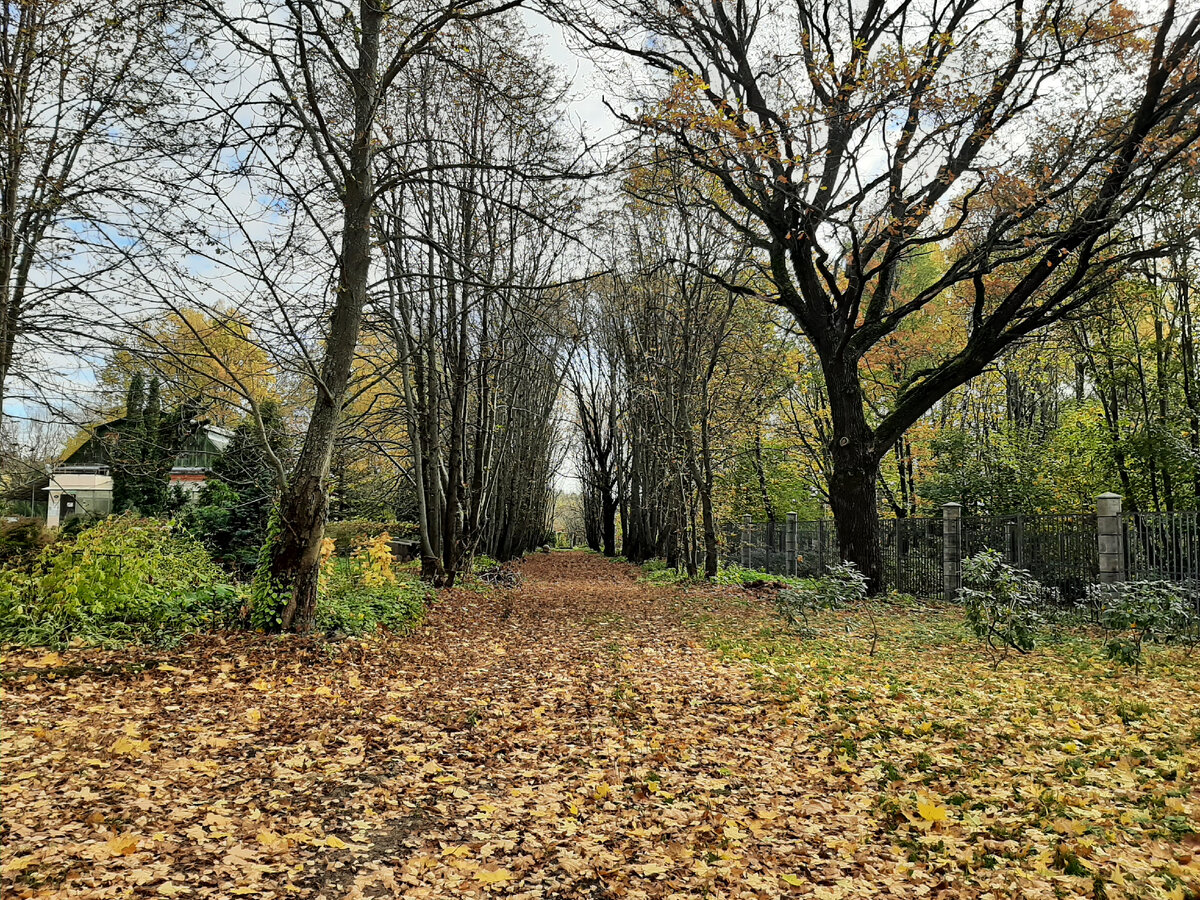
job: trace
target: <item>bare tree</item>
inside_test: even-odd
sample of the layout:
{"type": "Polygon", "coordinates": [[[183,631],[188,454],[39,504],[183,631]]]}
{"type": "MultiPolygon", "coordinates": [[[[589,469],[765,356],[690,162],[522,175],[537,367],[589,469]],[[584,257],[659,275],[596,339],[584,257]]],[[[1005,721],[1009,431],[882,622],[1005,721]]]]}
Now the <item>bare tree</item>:
{"type": "Polygon", "coordinates": [[[236,83],[237,101],[224,108],[227,138],[217,145],[245,147],[246,166],[267,165],[278,183],[292,189],[282,197],[292,204],[321,203],[320,195],[331,199],[340,219],[340,230],[326,239],[334,271],[329,316],[318,341],[307,339],[315,395],[297,460],[282,489],[264,568],[256,581],[255,601],[260,619],[284,629],[307,630],[311,625],[317,594],[318,557],[328,509],[328,477],[338,428],[348,393],[359,334],[370,293],[373,261],[372,219],[380,193],[413,176],[408,171],[380,171],[379,161],[399,136],[389,135],[380,118],[395,86],[413,62],[439,49],[444,29],[451,24],[473,22],[518,4],[520,0],[417,0],[397,4],[366,0],[351,5],[281,2],[245,4],[204,3],[204,11],[216,25],[216,39],[227,42],[262,81],[254,87],[236,83]],[[297,159],[310,160],[321,176],[310,199],[297,159]]]}
{"type": "Polygon", "coordinates": [[[0,141],[4,148],[0,158],[0,403],[11,394],[14,375],[35,390],[42,379],[32,377],[34,365],[51,367],[47,355],[71,356],[90,343],[89,334],[100,327],[100,295],[123,292],[132,276],[130,260],[147,254],[141,239],[146,221],[154,219],[171,199],[172,190],[163,190],[157,176],[158,162],[178,148],[178,132],[164,120],[167,106],[180,100],[176,63],[190,51],[182,4],[136,0],[25,0],[3,4],[0,13],[0,141]]]}
{"type": "Polygon", "coordinates": [[[570,163],[559,124],[562,88],[554,71],[540,62],[517,20],[498,16],[485,25],[455,32],[464,51],[426,59],[409,71],[406,86],[418,101],[396,108],[388,124],[412,138],[391,160],[393,167],[423,174],[395,185],[382,199],[379,230],[387,264],[388,305],[380,319],[393,345],[396,376],[391,377],[407,427],[425,578],[448,585],[480,549],[505,559],[542,542],[545,536],[557,441],[556,403],[563,375],[575,338],[561,287],[571,224],[579,199],[562,178],[570,163]]]}

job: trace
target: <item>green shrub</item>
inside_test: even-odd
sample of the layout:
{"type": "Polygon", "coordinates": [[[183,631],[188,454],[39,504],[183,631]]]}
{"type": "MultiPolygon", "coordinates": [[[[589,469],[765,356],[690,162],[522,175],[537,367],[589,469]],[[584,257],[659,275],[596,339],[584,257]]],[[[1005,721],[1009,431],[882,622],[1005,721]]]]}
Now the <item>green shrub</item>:
{"type": "Polygon", "coordinates": [[[662,585],[678,584],[689,580],[686,571],[681,571],[669,566],[665,560],[656,558],[647,561],[640,566],[643,574],[638,578],[639,583],[662,585]]]}
{"type": "Polygon", "coordinates": [[[1143,645],[1147,642],[1162,642],[1195,638],[1200,619],[1197,615],[1194,596],[1179,586],[1163,581],[1138,581],[1089,586],[1087,599],[1105,633],[1105,654],[1119,665],[1139,666],[1143,658],[1143,645]]]}
{"type": "Polygon", "coordinates": [[[184,506],[179,515],[180,524],[207,548],[215,560],[238,579],[247,580],[252,577],[266,534],[266,526],[272,502],[261,497],[243,498],[240,494],[220,479],[214,477],[207,480],[202,487],[195,503],[184,506]]]}
{"type": "Polygon", "coordinates": [[[477,573],[500,568],[501,564],[496,560],[485,554],[477,554],[472,561],[472,571],[477,573]]]}
{"type": "Polygon", "coordinates": [[[43,550],[27,573],[13,568],[0,570],[0,640],[60,647],[78,638],[88,643],[111,644],[132,641],[165,642],[191,630],[225,621],[243,603],[238,593],[224,583],[224,576],[202,545],[188,535],[174,530],[169,523],[126,515],[111,517],[82,531],[74,540],[61,540],[43,550]]]}
{"type": "Polygon", "coordinates": [[[1023,653],[1029,652],[1035,647],[1037,632],[1047,624],[1042,611],[1057,601],[1053,591],[1044,587],[1028,572],[1009,565],[998,551],[987,549],[962,562],[963,587],[959,596],[965,607],[967,624],[978,638],[985,641],[990,651],[997,656],[1011,649],[1023,653]]]}
{"type": "Polygon", "coordinates": [[[780,612],[791,624],[807,628],[809,615],[823,610],[840,608],[862,601],[867,595],[867,579],[852,562],[845,562],[831,567],[826,575],[780,592],[776,602],[780,612]]]}
{"type": "Polygon", "coordinates": [[[805,586],[809,584],[811,579],[769,573],[762,571],[743,567],[737,564],[730,563],[721,566],[713,583],[734,586],[750,586],[762,584],[780,584],[796,586],[805,586]]]}
{"type": "Polygon", "coordinates": [[[361,568],[351,560],[335,559],[329,564],[323,577],[317,606],[315,623],[318,630],[328,635],[358,635],[375,631],[380,627],[393,631],[402,631],[419,622],[432,595],[429,586],[418,579],[401,575],[391,582],[363,584],[361,568]]]}

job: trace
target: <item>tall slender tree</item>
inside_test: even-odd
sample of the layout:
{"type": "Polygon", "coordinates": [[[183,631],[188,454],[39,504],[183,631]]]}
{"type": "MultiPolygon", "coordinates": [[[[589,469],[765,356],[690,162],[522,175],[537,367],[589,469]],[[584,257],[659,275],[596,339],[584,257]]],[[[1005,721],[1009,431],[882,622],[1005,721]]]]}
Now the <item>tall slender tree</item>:
{"type": "Polygon", "coordinates": [[[373,251],[372,221],[378,195],[411,175],[396,169],[379,176],[378,159],[400,137],[381,127],[380,115],[396,82],[415,60],[439,50],[443,31],[450,23],[475,21],[516,5],[520,0],[414,0],[398,3],[363,0],[349,6],[275,1],[249,6],[204,2],[203,9],[223,40],[232,44],[248,65],[266,76],[258,89],[225,107],[229,142],[242,144],[248,168],[267,167],[288,208],[311,209],[304,174],[296,165],[297,156],[312,162],[322,179],[310,189],[320,204],[330,200],[340,221],[339,232],[325,235],[325,248],[332,261],[332,294],[318,349],[305,352],[315,389],[307,426],[295,463],[282,488],[261,571],[256,578],[255,603],[260,622],[284,629],[308,630],[315,614],[320,547],[328,510],[330,465],[372,281],[373,251]]]}

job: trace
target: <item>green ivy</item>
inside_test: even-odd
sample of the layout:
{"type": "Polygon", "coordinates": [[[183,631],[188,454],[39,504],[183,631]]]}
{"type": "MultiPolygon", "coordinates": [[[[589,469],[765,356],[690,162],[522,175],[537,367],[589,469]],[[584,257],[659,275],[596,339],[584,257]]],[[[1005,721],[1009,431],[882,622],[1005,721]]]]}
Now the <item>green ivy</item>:
{"type": "Polygon", "coordinates": [[[277,584],[271,574],[271,561],[275,545],[282,533],[280,509],[277,503],[272,509],[268,520],[265,539],[260,549],[251,588],[249,611],[250,625],[257,630],[276,631],[282,627],[282,617],[288,601],[289,586],[277,584]]]}

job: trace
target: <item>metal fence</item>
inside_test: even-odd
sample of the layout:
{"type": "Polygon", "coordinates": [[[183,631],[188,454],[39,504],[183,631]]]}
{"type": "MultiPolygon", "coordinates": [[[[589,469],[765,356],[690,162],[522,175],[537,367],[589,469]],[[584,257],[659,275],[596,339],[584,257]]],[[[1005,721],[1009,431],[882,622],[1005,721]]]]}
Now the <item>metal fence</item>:
{"type": "MultiPolygon", "coordinates": [[[[954,589],[955,573],[962,560],[989,548],[1000,552],[1009,563],[1030,572],[1040,583],[1054,589],[1067,602],[1085,597],[1089,585],[1105,580],[1161,580],[1187,585],[1200,584],[1200,512],[1122,513],[1115,495],[1103,496],[1117,502],[1113,513],[1086,512],[1063,514],[908,518],[880,520],[880,535],[884,580],[888,587],[920,596],[935,596],[954,589]],[[945,527],[958,529],[962,548],[952,562],[945,559],[945,527]]],[[[722,534],[724,560],[773,574],[819,576],[841,560],[833,520],[797,521],[793,515],[774,523],[731,523],[722,534]]]]}
{"type": "Polygon", "coordinates": [[[832,520],[818,520],[795,522],[797,559],[794,574],[804,577],[818,577],[826,572],[829,566],[838,562],[837,535],[832,520]]]}
{"type": "Polygon", "coordinates": [[[1064,599],[1075,600],[1085,596],[1087,585],[1097,582],[1099,569],[1096,515],[1089,513],[1048,515],[1018,515],[962,518],[963,557],[967,558],[986,549],[992,549],[1002,553],[1007,562],[1030,572],[1041,584],[1057,589],[1064,599]]]}
{"type": "MultiPolygon", "coordinates": [[[[747,523],[727,525],[722,534],[722,556],[725,561],[772,574],[818,577],[840,561],[835,525],[832,520],[799,521],[788,519],[773,523],[747,523]]],[[[912,594],[935,594],[942,590],[943,527],[941,518],[909,518],[880,521],[881,548],[886,580],[890,587],[912,594]]]]}
{"type": "Polygon", "coordinates": [[[928,597],[942,592],[943,586],[943,565],[944,535],[942,518],[909,518],[880,520],[880,539],[885,584],[901,592],[928,597]]]}
{"type": "Polygon", "coordinates": [[[1158,513],[1126,513],[1122,522],[1125,573],[1128,580],[1160,580],[1176,582],[1189,582],[1200,581],[1200,513],[1194,511],[1178,512],[1158,513]]]}

